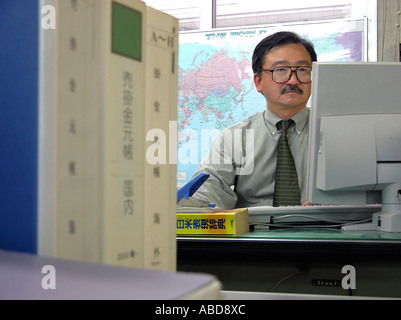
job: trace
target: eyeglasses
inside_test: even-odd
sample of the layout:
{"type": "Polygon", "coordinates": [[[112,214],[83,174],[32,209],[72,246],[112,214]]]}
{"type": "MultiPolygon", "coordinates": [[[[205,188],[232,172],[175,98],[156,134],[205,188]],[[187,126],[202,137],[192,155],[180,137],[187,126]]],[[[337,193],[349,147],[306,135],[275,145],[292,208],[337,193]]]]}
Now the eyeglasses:
{"type": "Polygon", "coordinates": [[[311,67],[301,66],[296,67],[294,66],[281,66],[270,70],[261,68],[260,71],[271,72],[272,74],[272,80],[277,83],[281,84],[286,82],[289,81],[293,73],[295,73],[297,78],[300,83],[310,83],[311,81],[312,68],[311,67]]]}

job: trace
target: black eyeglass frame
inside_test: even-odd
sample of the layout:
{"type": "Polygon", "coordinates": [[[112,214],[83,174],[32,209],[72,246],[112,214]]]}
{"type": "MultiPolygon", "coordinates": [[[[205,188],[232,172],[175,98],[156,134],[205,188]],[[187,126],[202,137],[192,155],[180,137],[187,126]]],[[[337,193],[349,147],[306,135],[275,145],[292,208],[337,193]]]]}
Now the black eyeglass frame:
{"type": "Polygon", "coordinates": [[[306,83],[304,84],[311,83],[312,81],[312,80],[305,82],[301,81],[298,76],[298,70],[299,68],[303,68],[310,69],[310,71],[312,71],[312,67],[306,66],[279,66],[273,69],[265,69],[261,68],[259,69],[260,71],[271,72],[273,81],[279,84],[282,84],[288,82],[291,78],[293,73],[295,73],[296,76],[298,81],[301,83],[306,83]],[[277,82],[275,79],[274,81],[273,72],[279,68],[290,68],[291,72],[287,80],[282,82],[277,82]],[[292,69],[295,68],[295,70],[292,69]]]}

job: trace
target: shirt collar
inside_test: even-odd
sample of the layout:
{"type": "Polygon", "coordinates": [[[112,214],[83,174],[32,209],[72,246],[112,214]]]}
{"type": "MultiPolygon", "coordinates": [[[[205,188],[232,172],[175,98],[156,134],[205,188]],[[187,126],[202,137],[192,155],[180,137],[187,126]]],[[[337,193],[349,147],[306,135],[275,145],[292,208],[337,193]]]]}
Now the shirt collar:
{"type": "MultiPolygon", "coordinates": [[[[298,135],[300,135],[305,128],[307,124],[307,122],[309,114],[309,108],[305,107],[300,111],[291,117],[291,118],[295,123],[295,130],[298,135]]],[[[282,120],[281,118],[276,115],[272,112],[267,107],[264,113],[264,120],[267,127],[272,135],[274,136],[276,135],[278,130],[276,126],[277,123],[282,120]]]]}

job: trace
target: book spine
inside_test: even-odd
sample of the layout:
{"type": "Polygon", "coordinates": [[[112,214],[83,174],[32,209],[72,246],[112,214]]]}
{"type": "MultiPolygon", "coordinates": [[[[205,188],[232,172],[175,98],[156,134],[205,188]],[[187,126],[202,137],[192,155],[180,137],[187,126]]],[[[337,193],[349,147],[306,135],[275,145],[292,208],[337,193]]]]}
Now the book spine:
{"type": "Polygon", "coordinates": [[[53,6],[57,15],[57,24],[55,30],[41,30],[40,127],[40,138],[39,219],[39,254],[92,262],[101,262],[101,239],[102,235],[101,216],[102,203],[100,194],[102,182],[100,171],[101,161],[100,147],[102,143],[101,138],[101,104],[103,97],[101,88],[103,75],[99,72],[103,59],[101,42],[97,36],[101,29],[103,6],[101,2],[48,0],[40,2],[42,6],[47,5],[53,6]]]}
{"type": "MultiPolygon", "coordinates": [[[[144,262],[146,268],[175,271],[176,267],[175,211],[176,207],[176,161],[170,161],[168,153],[169,146],[175,138],[177,111],[177,95],[178,77],[177,73],[178,37],[178,19],[149,7],[147,7],[146,46],[145,115],[146,148],[145,161],[144,227],[145,231],[144,245],[145,249],[144,262]]],[[[176,146],[173,151],[176,153],[176,146]]]]}
{"type": "Polygon", "coordinates": [[[57,192],[57,248],[58,256],[62,257],[82,260],[85,259],[84,224],[85,175],[85,142],[84,129],[87,125],[84,120],[86,95],[85,88],[85,71],[86,55],[84,47],[85,39],[85,33],[81,31],[86,17],[85,8],[80,1],[74,11],[69,2],[59,1],[58,17],[59,21],[57,30],[58,36],[58,54],[59,62],[58,77],[59,89],[57,93],[57,144],[56,148],[57,152],[57,180],[56,184],[57,192]]]}
{"type": "Polygon", "coordinates": [[[237,220],[235,214],[182,214],[178,213],[176,223],[176,230],[178,235],[191,234],[237,234],[237,220]]]}
{"type": "Polygon", "coordinates": [[[57,14],[57,24],[55,30],[41,30],[41,58],[40,135],[40,188],[39,201],[44,203],[39,207],[39,253],[47,255],[80,260],[85,260],[85,182],[86,178],[85,163],[85,132],[86,92],[85,88],[86,72],[86,36],[84,26],[87,12],[83,2],[76,2],[73,7],[70,2],[55,0],[51,1],[43,1],[41,5],[53,5],[57,14]]]}
{"type": "Polygon", "coordinates": [[[104,6],[104,22],[101,34],[104,40],[102,51],[106,53],[102,74],[104,99],[101,119],[102,165],[102,224],[103,228],[102,247],[102,263],[134,267],[143,267],[143,242],[144,232],[143,228],[144,208],[143,204],[144,190],[144,103],[145,51],[144,47],[146,10],[144,3],[136,0],[121,0],[117,2],[109,0],[102,2],[104,6]]]}

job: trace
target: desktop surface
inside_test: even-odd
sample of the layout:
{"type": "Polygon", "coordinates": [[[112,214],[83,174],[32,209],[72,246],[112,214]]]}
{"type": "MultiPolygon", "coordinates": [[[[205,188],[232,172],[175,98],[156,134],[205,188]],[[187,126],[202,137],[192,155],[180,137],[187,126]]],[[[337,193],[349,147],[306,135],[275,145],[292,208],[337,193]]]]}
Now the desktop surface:
{"type": "Polygon", "coordinates": [[[251,241],[270,240],[287,240],[306,241],[310,240],[335,241],[340,241],[344,240],[349,241],[356,241],[360,242],[365,241],[375,241],[379,242],[392,241],[401,245],[401,233],[393,233],[377,231],[343,231],[338,228],[309,228],[296,227],[292,228],[275,228],[251,230],[247,233],[239,235],[187,235],[178,237],[178,240],[184,241],[191,238],[205,241],[209,240],[222,241],[235,240],[242,241],[247,240],[251,241]]]}
{"type": "Polygon", "coordinates": [[[214,276],[203,274],[179,273],[106,265],[39,256],[25,253],[0,250],[0,300],[118,300],[164,300],[197,299],[219,299],[220,284],[214,276]]]}
{"type": "Polygon", "coordinates": [[[339,228],[271,228],[263,230],[251,230],[247,233],[239,235],[222,236],[218,235],[208,236],[192,235],[177,237],[178,262],[182,259],[190,259],[191,255],[213,257],[217,259],[238,259],[242,257],[250,261],[255,260],[272,259],[276,256],[281,258],[298,260],[307,263],[323,259],[329,260],[333,259],[350,260],[358,259],[389,260],[398,260],[401,264],[401,233],[393,233],[378,231],[343,231],[339,228]]]}

